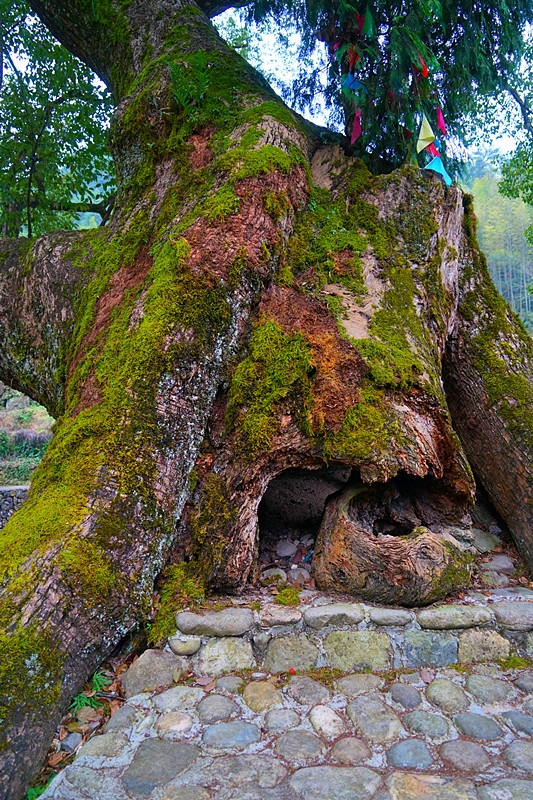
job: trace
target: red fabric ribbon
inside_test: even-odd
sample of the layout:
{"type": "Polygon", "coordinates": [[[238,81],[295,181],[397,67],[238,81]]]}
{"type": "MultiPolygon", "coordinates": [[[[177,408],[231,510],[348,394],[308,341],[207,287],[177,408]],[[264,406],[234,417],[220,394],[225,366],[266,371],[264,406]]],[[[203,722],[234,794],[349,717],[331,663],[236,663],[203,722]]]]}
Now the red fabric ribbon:
{"type": "Polygon", "coordinates": [[[441,108],[437,106],[436,113],[437,121],[437,125],[442,134],[445,136],[447,135],[447,130],[443,114],[441,108]]]}
{"type": "Polygon", "coordinates": [[[422,77],[427,78],[429,74],[428,68],[421,56],[418,53],[419,60],[422,67],[421,73],[422,77]]]}
{"type": "Polygon", "coordinates": [[[440,157],[440,154],[432,141],[425,149],[433,156],[436,157],[440,157]]]}
{"type": "Polygon", "coordinates": [[[361,122],[362,118],[362,113],[360,109],[356,109],[355,112],[353,125],[351,139],[352,146],[357,140],[360,136],[362,132],[362,126],[361,122]]]}
{"type": "Polygon", "coordinates": [[[365,19],[365,15],[360,16],[356,11],[355,15],[355,19],[359,30],[359,34],[362,35],[362,32],[364,24],[365,19]]]}
{"type": "Polygon", "coordinates": [[[357,64],[360,58],[360,56],[355,47],[356,46],[351,46],[348,51],[348,61],[349,71],[352,71],[357,64]]]}

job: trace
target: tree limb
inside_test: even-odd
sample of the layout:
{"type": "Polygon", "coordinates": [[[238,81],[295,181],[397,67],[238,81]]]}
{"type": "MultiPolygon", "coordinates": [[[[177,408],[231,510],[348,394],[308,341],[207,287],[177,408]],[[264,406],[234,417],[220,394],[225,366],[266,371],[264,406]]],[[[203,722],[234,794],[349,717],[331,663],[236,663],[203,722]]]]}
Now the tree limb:
{"type": "Polygon", "coordinates": [[[47,0],[30,0],[29,5],[42,21],[64,46],[92,69],[110,88],[112,84],[111,69],[113,55],[115,55],[113,41],[105,24],[97,19],[92,11],[91,4],[80,0],[56,0],[52,3],[47,0]]]}
{"type": "MultiPolygon", "coordinates": [[[[68,202],[64,201],[60,202],[51,201],[47,203],[44,197],[37,198],[33,197],[29,203],[29,207],[33,209],[38,207],[53,211],[71,213],[96,213],[103,217],[108,217],[112,210],[116,196],[112,195],[97,202],[87,201],[77,201],[68,202]]],[[[12,205],[12,210],[17,211],[25,210],[21,203],[12,205]]]]}
{"type": "Polygon", "coordinates": [[[85,281],[82,270],[74,264],[70,251],[73,246],[82,244],[87,232],[59,231],[41,237],[33,242],[24,239],[0,240],[0,379],[45,405],[54,417],[62,411],[64,386],[64,360],[73,330],[75,296],[85,281]]]}
{"type": "Polygon", "coordinates": [[[211,18],[218,15],[231,8],[242,8],[251,4],[252,0],[236,0],[236,2],[229,2],[226,0],[199,0],[198,4],[205,14],[211,18]]]}
{"type": "Polygon", "coordinates": [[[530,135],[533,136],[533,111],[526,102],[519,94],[517,90],[508,83],[505,88],[517,104],[520,110],[523,120],[525,128],[530,135]]]}

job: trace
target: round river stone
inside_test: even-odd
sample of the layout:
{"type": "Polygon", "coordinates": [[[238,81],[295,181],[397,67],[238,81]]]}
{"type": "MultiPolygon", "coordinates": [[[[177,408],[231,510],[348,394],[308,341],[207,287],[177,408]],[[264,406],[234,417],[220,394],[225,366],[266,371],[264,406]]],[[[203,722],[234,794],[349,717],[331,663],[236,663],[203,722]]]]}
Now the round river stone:
{"type": "Polygon", "coordinates": [[[366,743],[361,740],[354,737],[349,737],[338,740],[331,751],[331,756],[342,763],[348,765],[354,765],[371,758],[372,754],[366,743]]]}
{"type": "Polygon", "coordinates": [[[433,763],[433,759],[425,743],[416,739],[408,739],[400,742],[392,747],[387,755],[387,761],[391,766],[407,768],[424,769],[428,767],[433,763]]]}
{"type": "Polygon", "coordinates": [[[465,686],[466,690],[482,703],[492,703],[503,702],[507,700],[512,690],[512,686],[504,681],[481,675],[470,675],[467,680],[465,686]]]}
{"type": "Polygon", "coordinates": [[[448,721],[441,716],[433,713],[422,711],[414,711],[402,717],[404,724],[413,732],[431,739],[438,740],[447,739],[450,735],[450,727],[448,721]]]}
{"type": "Polygon", "coordinates": [[[529,735],[533,735],[533,717],[515,710],[507,711],[501,714],[502,719],[514,729],[519,732],[525,733],[529,735]]]}
{"type": "Polygon", "coordinates": [[[300,722],[300,717],[292,709],[274,709],[268,712],[265,718],[265,726],[268,731],[275,733],[281,733],[297,726],[300,722]]]}
{"type": "Polygon", "coordinates": [[[375,675],[366,673],[356,673],[347,675],[336,682],[336,688],[339,693],[350,698],[360,695],[373,692],[381,686],[383,682],[382,679],[375,675]]]}
{"type": "Polygon", "coordinates": [[[481,740],[488,741],[496,740],[502,736],[502,731],[494,720],[488,717],[478,714],[470,712],[458,714],[454,717],[454,722],[457,728],[468,737],[481,740]]]}
{"type": "Polygon", "coordinates": [[[503,753],[504,760],[512,767],[529,773],[533,773],[533,742],[515,740],[506,749],[503,753]]]}
{"type": "Polygon", "coordinates": [[[241,749],[259,740],[261,736],[259,728],[252,724],[240,721],[220,723],[210,726],[204,731],[203,738],[205,744],[218,748],[234,748],[241,749]]]}
{"type": "Polygon", "coordinates": [[[203,724],[209,725],[221,721],[225,721],[238,714],[240,710],[238,705],[230,699],[222,695],[215,695],[206,696],[199,704],[197,708],[198,717],[203,724]]]}
{"type": "Polygon", "coordinates": [[[200,752],[196,746],[183,742],[174,742],[158,739],[148,739],[140,744],[130,765],[124,773],[122,780],[124,786],[129,793],[136,797],[147,798],[157,786],[161,786],[169,782],[194,761],[199,756],[200,752]]]}
{"type": "Polygon", "coordinates": [[[279,737],[274,746],[276,753],[284,758],[292,765],[301,766],[313,761],[323,754],[324,750],[324,744],[316,735],[304,730],[290,730],[279,737]]]}
{"type": "Polygon", "coordinates": [[[245,688],[243,694],[243,699],[250,709],[258,714],[274,707],[282,705],[282,696],[269,681],[256,681],[248,684],[245,688]]]}
{"type": "Polygon", "coordinates": [[[398,703],[408,710],[416,708],[421,702],[421,697],[418,691],[413,687],[407,684],[401,683],[396,683],[392,685],[390,692],[392,700],[398,703]]]}
{"type": "Polygon", "coordinates": [[[435,705],[450,713],[454,713],[468,708],[470,702],[461,687],[449,680],[444,678],[438,678],[431,683],[427,688],[426,693],[427,698],[435,705]]]}
{"type": "Polygon", "coordinates": [[[457,769],[467,772],[480,772],[490,766],[490,759],[487,753],[483,747],[477,743],[464,740],[456,740],[444,743],[440,748],[440,755],[444,760],[457,769]]]}
{"type": "Polygon", "coordinates": [[[305,705],[313,705],[326,702],[330,699],[330,691],[320,683],[310,678],[303,676],[297,676],[291,680],[287,688],[287,694],[299,703],[305,705]]]}
{"type": "Polygon", "coordinates": [[[365,767],[352,768],[342,767],[322,766],[297,770],[288,781],[300,797],[310,800],[324,800],[332,798],[336,800],[371,800],[381,782],[380,776],[365,767]]]}

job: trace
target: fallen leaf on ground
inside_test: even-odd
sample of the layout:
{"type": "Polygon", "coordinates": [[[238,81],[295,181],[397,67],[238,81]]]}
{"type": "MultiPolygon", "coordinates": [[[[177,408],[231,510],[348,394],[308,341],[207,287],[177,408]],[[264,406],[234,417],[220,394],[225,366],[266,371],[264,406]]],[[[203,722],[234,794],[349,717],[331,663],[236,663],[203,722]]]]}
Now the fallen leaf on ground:
{"type": "Polygon", "coordinates": [[[69,753],[61,751],[62,752],[54,753],[48,757],[47,762],[49,766],[54,767],[58,765],[61,761],[70,755],[69,753]]]}
{"type": "Polygon", "coordinates": [[[117,700],[113,700],[109,703],[110,715],[111,716],[122,707],[123,703],[117,700]]]}

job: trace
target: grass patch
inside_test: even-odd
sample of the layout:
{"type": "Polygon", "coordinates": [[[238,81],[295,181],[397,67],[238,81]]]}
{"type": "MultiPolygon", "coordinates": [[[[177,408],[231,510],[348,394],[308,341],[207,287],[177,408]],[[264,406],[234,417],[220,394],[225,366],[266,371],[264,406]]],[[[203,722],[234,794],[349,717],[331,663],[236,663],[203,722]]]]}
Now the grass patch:
{"type": "Polygon", "coordinates": [[[517,655],[512,655],[506,659],[501,659],[496,662],[505,670],[520,669],[530,668],[533,662],[531,658],[522,657],[517,655]]]}
{"type": "Polygon", "coordinates": [[[299,595],[301,590],[288,585],[281,588],[275,598],[274,603],[285,606],[294,606],[299,604],[299,595]]]}

